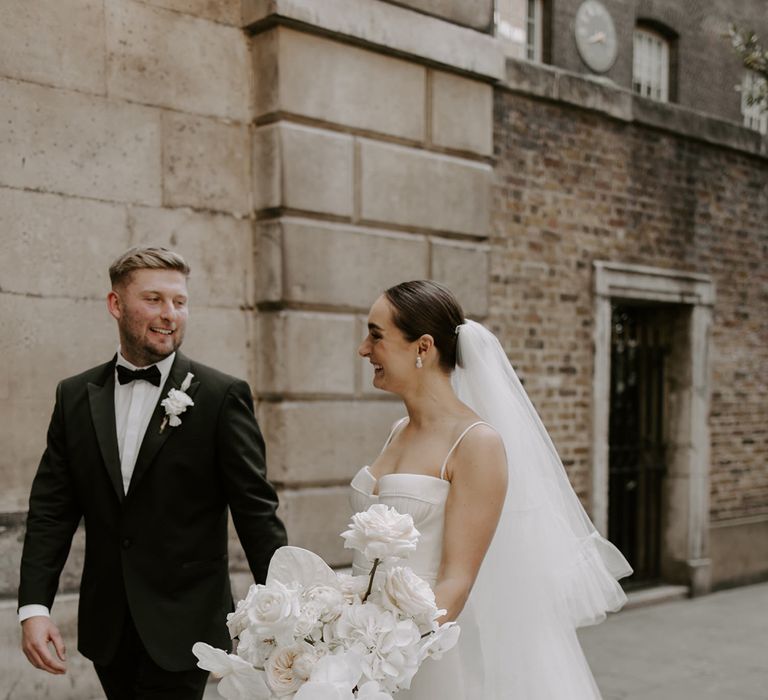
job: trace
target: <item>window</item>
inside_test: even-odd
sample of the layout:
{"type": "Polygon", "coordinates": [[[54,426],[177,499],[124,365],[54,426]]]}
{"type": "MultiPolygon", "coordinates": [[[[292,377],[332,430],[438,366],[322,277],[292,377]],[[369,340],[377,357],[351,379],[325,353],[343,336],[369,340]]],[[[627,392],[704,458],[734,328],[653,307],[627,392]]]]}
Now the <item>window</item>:
{"type": "Polygon", "coordinates": [[[758,87],[765,79],[760,76],[754,71],[748,70],[745,74],[742,82],[741,97],[741,110],[743,117],[743,125],[764,134],[768,134],[768,105],[760,104],[749,104],[748,95],[756,91],[758,87]]]}
{"type": "Polygon", "coordinates": [[[542,62],[543,58],[543,0],[527,0],[526,35],[526,58],[531,61],[542,62]]]}
{"type": "Polygon", "coordinates": [[[665,38],[658,33],[644,28],[637,28],[634,33],[633,48],[633,91],[641,95],[659,101],[665,102],[669,100],[669,60],[670,56],[669,43],[665,38]]]}
{"type": "Polygon", "coordinates": [[[496,8],[494,17],[496,34],[502,41],[505,53],[509,57],[517,59],[525,59],[536,62],[543,62],[545,58],[545,0],[496,0],[496,8]]]}

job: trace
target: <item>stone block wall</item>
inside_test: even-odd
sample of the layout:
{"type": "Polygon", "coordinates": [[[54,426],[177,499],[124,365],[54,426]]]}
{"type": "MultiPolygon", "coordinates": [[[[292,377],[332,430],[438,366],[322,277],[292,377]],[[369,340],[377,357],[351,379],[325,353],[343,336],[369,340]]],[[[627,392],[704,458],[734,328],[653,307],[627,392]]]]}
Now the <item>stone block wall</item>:
{"type": "MultiPolygon", "coordinates": [[[[397,401],[372,389],[370,365],[355,353],[366,332],[367,309],[386,287],[404,280],[430,277],[450,284],[472,314],[486,314],[492,142],[492,72],[471,73],[440,54],[445,42],[482,40],[485,52],[496,49],[492,39],[431,16],[441,4],[435,3],[418,14],[398,6],[369,2],[355,5],[356,22],[344,13],[344,1],[320,7],[301,2],[277,4],[277,15],[252,14],[250,26],[255,77],[253,151],[255,229],[256,385],[260,414],[270,451],[271,471],[281,490],[281,508],[292,542],[318,552],[332,564],[348,564],[350,557],[338,535],[350,517],[346,485],[358,469],[374,459],[392,424],[405,410],[397,401]],[[394,33],[395,40],[378,34],[382,17],[393,23],[421,23],[421,42],[403,53],[408,37],[394,33]],[[297,26],[294,20],[309,19],[313,22],[297,26]]],[[[481,53],[470,58],[474,63],[488,59],[481,53]]],[[[464,48],[454,58],[466,60],[464,48]]]]}
{"type": "MultiPolygon", "coordinates": [[[[240,27],[241,2],[109,0],[10,0],[0,6],[0,229],[4,251],[0,259],[0,398],[0,479],[0,647],[4,661],[0,674],[0,695],[18,700],[48,697],[85,698],[98,696],[96,679],[88,663],[74,652],[76,598],[64,595],[56,605],[56,616],[72,652],[70,673],[62,679],[45,676],[25,662],[19,649],[15,599],[29,488],[44,446],[57,381],[110,358],[117,345],[116,329],[104,303],[109,284],[107,269],[113,258],[131,245],[150,243],[177,248],[191,262],[191,317],[185,350],[198,359],[254,382],[253,321],[249,307],[253,294],[251,143],[252,65],[248,38],[240,27]]],[[[79,532],[61,582],[61,590],[77,592],[84,542],[79,532]]]]}
{"type": "MultiPolygon", "coordinates": [[[[117,345],[116,329],[104,303],[109,284],[107,269],[113,258],[131,245],[156,243],[179,249],[191,263],[191,320],[185,350],[197,358],[253,382],[252,320],[248,311],[252,287],[251,92],[252,67],[248,39],[239,26],[239,3],[36,0],[4,3],[0,11],[0,217],[4,253],[0,259],[0,353],[4,359],[0,383],[0,439],[4,447],[0,460],[3,488],[0,494],[0,596],[14,597],[28,492],[44,445],[57,381],[110,358],[117,345]]],[[[79,537],[62,583],[63,590],[77,590],[81,542],[79,537]]]]}
{"type": "MultiPolygon", "coordinates": [[[[196,358],[251,381],[269,448],[270,472],[281,490],[282,509],[293,542],[311,547],[337,565],[349,562],[337,536],[348,515],[343,487],[358,467],[372,459],[401,407],[372,390],[370,369],[356,357],[368,307],[385,287],[408,278],[433,277],[451,284],[473,315],[486,314],[492,139],[492,81],[501,76],[502,58],[489,32],[492,2],[387,3],[380,0],[334,0],[320,6],[306,0],[195,2],[172,0],[36,0],[6,3],[0,11],[0,177],[0,222],[7,245],[0,266],[0,346],[4,359],[0,473],[2,596],[14,596],[28,490],[42,450],[56,381],[108,358],[117,346],[114,325],[104,306],[109,261],[130,245],[156,243],[179,249],[191,262],[191,318],[185,350],[196,358]]],[[[80,540],[61,583],[64,590],[77,589],[80,540]]],[[[234,545],[235,569],[245,565],[234,545]]]]}
{"type": "MultiPolygon", "coordinates": [[[[224,2],[161,0],[35,0],[6,3],[0,12],[0,150],[0,222],[7,245],[0,267],[1,346],[5,362],[2,383],[3,495],[2,595],[14,595],[27,494],[41,452],[56,381],[110,357],[116,345],[115,328],[104,307],[109,262],[129,245],[155,243],[178,248],[191,263],[192,316],[185,349],[197,358],[250,380],[256,395],[292,540],[317,549],[336,564],[349,560],[334,537],[346,515],[342,485],[375,450],[402,409],[370,389],[370,372],[356,356],[368,306],[385,287],[404,279],[433,276],[452,285],[474,315],[486,313],[488,289],[476,270],[486,270],[492,151],[492,81],[501,75],[502,61],[489,32],[492,3],[397,3],[338,0],[321,5],[301,0],[224,2]]],[[[64,577],[65,590],[77,587],[76,555],[64,577]]]]}

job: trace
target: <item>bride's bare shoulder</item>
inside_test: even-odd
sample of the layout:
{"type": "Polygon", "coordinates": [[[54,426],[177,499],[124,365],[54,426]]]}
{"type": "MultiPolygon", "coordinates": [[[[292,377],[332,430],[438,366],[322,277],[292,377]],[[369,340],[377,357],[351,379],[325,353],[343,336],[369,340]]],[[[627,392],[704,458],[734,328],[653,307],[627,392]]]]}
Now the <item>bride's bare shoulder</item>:
{"type": "Polygon", "coordinates": [[[452,479],[453,475],[459,475],[463,478],[492,478],[506,481],[507,468],[506,463],[506,455],[502,439],[498,432],[489,424],[482,422],[468,430],[457,447],[452,459],[447,466],[447,478],[452,479]]]}
{"type": "Polygon", "coordinates": [[[468,452],[476,452],[480,451],[503,454],[504,450],[503,440],[497,430],[488,423],[483,422],[475,425],[468,431],[463,441],[468,452]]]}

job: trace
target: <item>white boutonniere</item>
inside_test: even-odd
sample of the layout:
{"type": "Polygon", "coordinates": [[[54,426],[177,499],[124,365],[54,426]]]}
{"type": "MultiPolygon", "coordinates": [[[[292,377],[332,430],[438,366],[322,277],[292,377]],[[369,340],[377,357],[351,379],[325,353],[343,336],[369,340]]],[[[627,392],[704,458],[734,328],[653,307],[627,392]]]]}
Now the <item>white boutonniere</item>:
{"type": "Polygon", "coordinates": [[[187,408],[195,404],[186,392],[190,385],[194,376],[192,372],[187,374],[179,389],[171,388],[167,397],[161,402],[161,406],[165,409],[166,414],[160,426],[161,434],[168,423],[172,427],[178,427],[181,423],[179,415],[185,412],[187,408]]]}

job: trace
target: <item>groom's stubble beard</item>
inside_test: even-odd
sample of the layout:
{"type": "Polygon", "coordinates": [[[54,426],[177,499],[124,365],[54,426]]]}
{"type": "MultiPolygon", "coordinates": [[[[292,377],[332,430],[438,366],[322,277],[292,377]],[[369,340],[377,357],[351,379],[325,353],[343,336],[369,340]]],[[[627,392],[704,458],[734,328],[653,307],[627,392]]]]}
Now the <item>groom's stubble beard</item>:
{"type": "Polygon", "coordinates": [[[145,335],[152,332],[145,325],[146,321],[135,316],[128,308],[124,308],[122,317],[118,322],[118,326],[123,356],[130,355],[138,366],[147,366],[161,361],[180,348],[184,338],[186,327],[186,318],[176,321],[174,333],[170,336],[171,343],[165,347],[153,345],[150,339],[145,335]]]}

